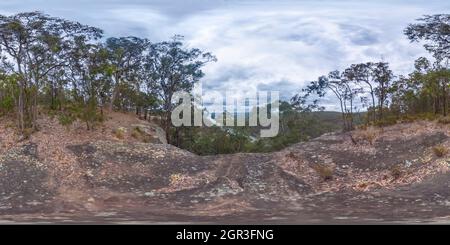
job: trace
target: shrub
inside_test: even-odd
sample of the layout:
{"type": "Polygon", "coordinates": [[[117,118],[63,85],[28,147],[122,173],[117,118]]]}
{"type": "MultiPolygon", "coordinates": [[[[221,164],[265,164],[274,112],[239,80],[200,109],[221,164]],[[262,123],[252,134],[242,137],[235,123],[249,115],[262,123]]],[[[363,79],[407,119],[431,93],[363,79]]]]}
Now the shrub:
{"type": "Polygon", "coordinates": [[[1,98],[0,96],[0,115],[6,114],[12,111],[13,111],[14,107],[14,101],[12,97],[1,98]]]}
{"type": "Polygon", "coordinates": [[[433,151],[436,156],[439,157],[443,157],[448,154],[448,150],[447,147],[446,147],[442,145],[438,145],[438,146],[433,147],[433,151]]]}
{"type": "Polygon", "coordinates": [[[365,141],[369,143],[371,145],[373,145],[378,136],[379,132],[378,130],[373,127],[368,127],[364,130],[357,131],[354,135],[351,135],[352,139],[352,142],[353,140],[355,144],[359,142],[360,141],[365,141]]]}
{"type": "Polygon", "coordinates": [[[446,116],[448,117],[442,117],[438,119],[438,123],[443,124],[450,124],[450,116],[446,116]]]}
{"type": "Polygon", "coordinates": [[[58,120],[60,124],[67,127],[71,125],[76,121],[76,117],[71,114],[70,114],[63,113],[59,115],[58,120]]]}
{"type": "Polygon", "coordinates": [[[324,181],[328,181],[333,179],[333,176],[334,172],[332,167],[322,164],[318,164],[314,166],[313,167],[313,168],[319,175],[324,181]]]}
{"type": "Polygon", "coordinates": [[[145,143],[150,143],[152,140],[151,136],[149,135],[139,127],[135,127],[131,133],[131,137],[132,137],[145,143]]]}
{"type": "Polygon", "coordinates": [[[136,139],[140,139],[140,138],[142,134],[142,130],[138,127],[134,127],[132,133],[131,131],[131,136],[136,139]]]}
{"type": "Polygon", "coordinates": [[[395,166],[393,166],[390,171],[391,173],[391,175],[394,179],[395,180],[399,179],[403,174],[403,170],[402,170],[401,166],[397,165],[395,166]]]}
{"type": "Polygon", "coordinates": [[[392,116],[388,116],[390,117],[387,117],[380,119],[376,121],[375,121],[374,125],[380,127],[384,127],[393,125],[397,124],[397,117],[392,116]]]}
{"type": "Polygon", "coordinates": [[[126,129],[122,127],[121,127],[114,129],[112,133],[113,133],[115,137],[119,139],[123,139],[125,137],[126,129]]]}
{"type": "Polygon", "coordinates": [[[179,183],[182,179],[182,178],[181,174],[172,174],[170,177],[170,183],[171,185],[175,185],[179,183]]]}

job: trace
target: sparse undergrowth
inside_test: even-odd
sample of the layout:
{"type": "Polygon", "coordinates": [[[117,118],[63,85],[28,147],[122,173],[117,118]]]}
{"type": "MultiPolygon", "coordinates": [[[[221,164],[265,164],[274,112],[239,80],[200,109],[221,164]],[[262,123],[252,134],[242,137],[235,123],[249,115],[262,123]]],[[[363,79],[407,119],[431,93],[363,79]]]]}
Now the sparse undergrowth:
{"type": "Polygon", "coordinates": [[[143,130],[139,127],[138,126],[134,127],[131,133],[131,137],[135,138],[136,139],[145,143],[147,143],[151,142],[151,137],[143,130]]]}
{"type": "Polygon", "coordinates": [[[314,165],[313,168],[319,175],[324,181],[329,181],[333,179],[333,176],[334,172],[333,168],[324,164],[316,164],[318,165],[314,165]]]}
{"type": "Polygon", "coordinates": [[[433,151],[436,156],[439,157],[443,157],[447,155],[449,151],[447,147],[443,145],[438,145],[434,147],[433,146],[433,151]]]}
{"type": "Polygon", "coordinates": [[[358,144],[366,142],[370,145],[373,145],[378,137],[380,133],[380,130],[379,130],[374,127],[367,127],[367,128],[359,130],[353,133],[351,136],[355,144],[358,144]]]}
{"type": "Polygon", "coordinates": [[[438,119],[438,123],[448,125],[446,124],[450,124],[450,116],[445,116],[447,117],[442,117],[438,119]]]}
{"type": "Polygon", "coordinates": [[[126,129],[122,127],[117,127],[119,128],[114,129],[112,132],[115,137],[119,139],[124,139],[126,133],[126,129]]]}
{"type": "Polygon", "coordinates": [[[400,178],[404,173],[404,172],[401,166],[400,165],[396,165],[394,166],[390,169],[390,173],[394,180],[396,180],[400,178]]]}

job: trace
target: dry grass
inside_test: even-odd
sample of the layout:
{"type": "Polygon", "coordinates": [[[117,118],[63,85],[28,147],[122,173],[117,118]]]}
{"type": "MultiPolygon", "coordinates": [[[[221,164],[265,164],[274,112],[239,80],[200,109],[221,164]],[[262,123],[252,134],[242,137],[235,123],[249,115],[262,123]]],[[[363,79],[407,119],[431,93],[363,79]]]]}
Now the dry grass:
{"type": "Polygon", "coordinates": [[[179,183],[182,179],[182,178],[181,174],[172,174],[170,177],[170,183],[171,185],[175,185],[179,183]]]}
{"type": "Polygon", "coordinates": [[[313,168],[319,175],[324,181],[329,181],[333,179],[333,177],[334,171],[332,167],[322,164],[316,164],[318,165],[314,165],[313,168]]]}
{"type": "Polygon", "coordinates": [[[396,180],[403,176],[403,171],[401,167],[402,166],[397,165],[395,166],[390,169],[390,173],[394,180],[396,180]]]}
{"type": "Polygon", "coordinates": [[[134,127],[131,133],[131,137],[145,143],[150,143],[152,141],[152,137],[139,127],[137,126],[135,127],[134,127]]]}
{"type": "Polygon", "coordinates": [[[436,145],[438,146],[434,146],[433,149],[434,154],[438,157],[443,157],[448,154],[449,151],[447,147],[443,145],[436,145]]]}
{"type": "Polygon", "coordinates": [[[367,127],[363,130],[360,130],[356,131],[353,135],[355,142],[366,142],[370,144],[371,145],[373,145],[380,134],[380,130],[373,127],[367,127]]]}
{"type": "Polygon", "coordinates": [[[112,130],[113,135],[117,138],[119,139],[123,139],[125,138],[126,130],[126,129],[122,127],[118,127],[118,128],[112,130]]]}
{"type": "Polygon", "coordinates": [[[438,119],[438,123],[443,124],[450,124],[450,116],[446,116],[448,117],[442,117],[438,119]]]}

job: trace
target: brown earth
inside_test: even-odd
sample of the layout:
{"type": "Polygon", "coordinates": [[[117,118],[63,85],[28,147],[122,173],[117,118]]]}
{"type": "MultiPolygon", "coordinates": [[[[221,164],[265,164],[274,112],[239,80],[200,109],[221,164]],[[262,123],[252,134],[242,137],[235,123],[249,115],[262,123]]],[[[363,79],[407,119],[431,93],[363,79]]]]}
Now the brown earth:
{"type": "Polygon", "coordinates": [[[372,128],[345,134],[329,134],[307,142],[297,144],[278,152],[267,154],[238,154],[201,157],[164,143],[163,133],[153,124],[135,119],[132,115],[112,114],[110,120],[89,133],[79,124],[67,129],[48,118],[41,119],[42,128],[28,140],[18,143],[12,128],[0,122],[0,222],[101,223],[238,223],[261,224],[360,223],[392,223],[441,222],[450,223],[450,153],[439,158],[432,149],[437,146],[450,149],[450,126],[429,122],[419,122],[396,125],[382,129],[372,128]],[[133,133],[136,127],[140,128],[141,137],[133,133]],[[120,128],[122,135],[115,133],[120,128]]]}

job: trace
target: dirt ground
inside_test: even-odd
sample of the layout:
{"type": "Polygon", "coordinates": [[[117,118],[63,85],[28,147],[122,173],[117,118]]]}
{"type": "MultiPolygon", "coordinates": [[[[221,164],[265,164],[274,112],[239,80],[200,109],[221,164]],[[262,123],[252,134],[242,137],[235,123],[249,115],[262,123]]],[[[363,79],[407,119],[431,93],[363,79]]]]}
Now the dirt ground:
{"type": "Polygon", "coordinates": [[[400,124],[384,128],[370,128],[344,134],[340,133],[328,134],[308,142],[300,143],[278,152],[267,154],[238,154],[201,157],[167,144],[160,129],[153,124],[136,119],[133,115],[112,114],[107,122],[88,133],[81,124],[66,129],[50,118],[41,118],[42,128],[27,141],[18,142],[12,127],[0,121],[0,223],[87,223],[164,224],[183,223],[256,224],[390,223],[450,223],[450,152],[450,127],[432,122],[420,122],[400,124]],[[444,154],[439,154],[438,149],[444,149],[444,154]]]}

